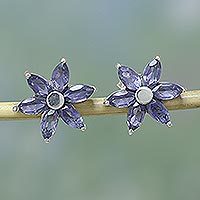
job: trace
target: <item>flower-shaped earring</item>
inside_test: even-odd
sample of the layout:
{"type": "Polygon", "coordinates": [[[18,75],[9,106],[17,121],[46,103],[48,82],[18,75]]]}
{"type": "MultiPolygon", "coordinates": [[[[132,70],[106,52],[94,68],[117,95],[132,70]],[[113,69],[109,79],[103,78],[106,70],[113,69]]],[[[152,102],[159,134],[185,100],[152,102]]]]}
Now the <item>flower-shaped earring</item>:
{"type": "Polygon", "coordinates": [[[63,122],[73,128],[77,128],[83,130],[85,130],[86,127],[80,114],[75,108],[72,104],[82,102],[86,100],[94,93],[95,89],[93,86],[86,85],[80,84],[70,87],[68,86],[69,78],[69,71],[68,66],[64,58],[60,62],[53,71],[52,76],[50,81],[48,81],[44,78],[38,75],[27,72],[25,74],[26,79],[29,86],[35,94],[34,96],[28,99],[24,100],[17,106],[18,110],[25,114],[33,115],[37,115],[42,113],[40,129],[41,127],[42,136],[47,143],[50,141],[51,137],[55,134],[58,123],[59,116],[63,122]]]}
{"type": "Polygon", "coordinates": [[[128,127],[129,131],[129,135],[132,135],[133,131],[140,127],[144,119],[146,113],[148,113],[151,117],[157,121],[170,127],[172,126],[169,113],[162,101],[166,100],[170,100],[176,98],[182,93],[184,89],[180,85],[173,83],[163,82],[159,82],[161,75],[161,64],[160,59],[157,55],[151,62],[147,64],[144,70],[142,75],[137,74],[134,70],[126,66],[120,65],[122,64],[117,64],[118,71],[118,75],[120,80],[119,86],[121,90],[113,93],[106,99],[105,104],[113,106],[119,108],[123,108],[128,107],[127,122],[128,127]]]}

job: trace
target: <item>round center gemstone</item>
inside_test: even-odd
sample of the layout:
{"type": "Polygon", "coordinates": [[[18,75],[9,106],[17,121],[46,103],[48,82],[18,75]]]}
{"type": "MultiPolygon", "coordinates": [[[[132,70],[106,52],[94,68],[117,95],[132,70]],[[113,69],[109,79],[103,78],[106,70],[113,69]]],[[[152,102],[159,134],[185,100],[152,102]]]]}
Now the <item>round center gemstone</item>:
{"type": "Polygon", "coordinates": [[[137,102],[143,105],[145,105],[149,103],[153,98],[153,93],[151,89],[145,86],[142,87],[141,87],[136,91],[135,95],[137,102]]]}
{"type": "Polygon", "coordinates": [[[46,101],[48,106],[52,109],[56,110],[61,108],[64,104],[65,100],[64,101],[64,97],[60,92],[54,91],[50,93],[47,97],[46,101]]]}

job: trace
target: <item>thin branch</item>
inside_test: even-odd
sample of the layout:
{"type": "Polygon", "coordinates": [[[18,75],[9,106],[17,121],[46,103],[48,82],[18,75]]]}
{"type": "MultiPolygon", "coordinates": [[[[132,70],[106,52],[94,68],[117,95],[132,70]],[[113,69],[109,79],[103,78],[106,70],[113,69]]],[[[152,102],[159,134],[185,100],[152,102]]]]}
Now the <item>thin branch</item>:
{"type": "MultiPolygon", "coordinates": [[[[75,106],[79,112],[83,115],[87,116],[94,115],[98,115],[117,114],[123,114],[127,113],[127,109],[123,108],[120,109],[109,106],[103,105],[105,98],[93,98],[91,99],[86,101],[86,102],[75,104],[75,106]]],[[[174,110],[191,109],[200,107],[200,90],[194,90],[192,91],[186,91],[182,93],[180,97],[173,100],[167,101],[164,102],[165,106],[170,110],[174,110]]],[[[14,112],[12,108],[18,104],[18,102],[1,102],[0,105],[0,120],[13,120],[28,119],[39,118],[40,116],[41,115],[36,116],[32,115],[26,115],[19,112],[14,112]]]]}

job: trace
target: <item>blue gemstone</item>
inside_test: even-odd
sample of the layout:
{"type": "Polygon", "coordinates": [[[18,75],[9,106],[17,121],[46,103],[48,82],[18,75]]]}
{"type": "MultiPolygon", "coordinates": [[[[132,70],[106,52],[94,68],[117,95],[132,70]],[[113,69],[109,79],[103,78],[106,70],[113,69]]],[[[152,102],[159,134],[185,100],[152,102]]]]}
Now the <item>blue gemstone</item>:
{"type": "Polygon", "coordinates": [[[148,63],[144,69],[143,74],[143,79],[144,85],[148,86],[154,84],[155,84],[160,80],[161,74],[161,64],[159,60],[155,58],[156,59],[154,59],[149,63],[148,63]]]}
{"type": "Polygon", "coordinates": [[[18,106],[19,109],[22,113],[32,115],[36,115],[42,112],[46,109],[46,103],[44,98],[33,97],[22,101],[18,106]]]}
{"type": "Polygon", "coordinates": [[[136,102],[135,98],[135,94],[133,92],[125,91],[127,90],[123,90],[115,92],[109,96],[109,97],[105,100],[109,102],[109,105],[111,105],[115,107],[121,108],[128,107],[136,102]]]}
{"type": "Polygon", "coordinates": [[[141,79],[139,75],[132,69],[128,67],[124,66],[120,66],[118,69],[118,74],[119,78],[124,85],[129,89],[133,91],[137,90],[141,85],[141,79]]]}
{"type": "Polygon", "coordinates": [[[154,92],[154,96],[158,99],[163,100],[170,100],[176,98],[182,93],[184,89],[180,85],[172,83],[161,83],[161,85],[157,87],[159,88],[154,92]]]}
{"type": "Polygon", "coordinates": [[[47,111],[45,111],[42,116],[41,121],[41,125],[40,125],[43,138],[48,142],[51,137],[55,134],[57,125],[58,125],[58,116],[59,118],[57,111],[49,110],[47,111]]]}
{"type": "Polygon", "coordinates": [[[45,96],[48,95],[50,88],[50,87],[47,80],[40,76],[35,74],[31,74],[30,78],[29,76],[27,80],[27,81],[30,87],[35,93],[37,95],[45,96]]]}
{"type": "Polygon", "coordinates": [[[82,102],[86,100],[94,93],[95,89],[94,87],[87,85],[79,84],[81,85],[77,85],[73,86],[67,90],[64,94],[64,97],[65,95],[67,101],[71,103],[77,103],[82,102]]]}
{"type": "Polygon", "coordinates": [[[131,106],[128,111],[127,118],[127,123],[129,130],[132,130],[133,131],[140,127],[142,123],[144,120],[144,119],[146,112],[145,108],[141,106],[136,106],[138,107],[131,106]]]}
{"type": "Polygon", "coordinates": [[[163,124],[168,124],[170,121],[170,116],[168,111],[163,104],[164,103],[158,102],[160,101],[153,100],[152,102],[146,105],[146,108],[148,113],[151,117],[157,121],[162,123],[163,124]]]}
{"type": "Polygon", "coordinates": [[[80,129],[84,127],[85,126],[83,120],[83,119],[80,114],[74,107],[74,106],[70,104],[66,104],[64,108],[59,111],[61,119],[68,125],[73,128],[77,128],[80,129]]]}
{"type": "Polygon", "coordinates": [[[57,90],[62,91],[63,91],[64,88],[67,87],[69,80],[69,70],[68,66],[66,62],[62,62],[62,60],[55,68],[52,74],[52,76],[51,80],[53,85],[57,90]]]}

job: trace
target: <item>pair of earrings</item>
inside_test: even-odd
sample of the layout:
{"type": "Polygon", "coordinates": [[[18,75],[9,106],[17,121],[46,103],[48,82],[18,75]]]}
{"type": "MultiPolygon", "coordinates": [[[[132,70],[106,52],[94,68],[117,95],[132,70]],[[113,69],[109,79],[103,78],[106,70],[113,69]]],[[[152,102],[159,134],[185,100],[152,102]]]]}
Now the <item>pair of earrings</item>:
{"type": "MultiPolygon", "coordinates": [[[[41,119],[40,127],[43,139],[48,143],[54,134],[55,134],[59,119],[60,117],[64,123],[73,128],[77,128],[83,131],[86,129],[83,119],[79,112],[75,109],[74,104],[83,102],[90,98],[95,91],[95,87],[89,85],[81,84],[73,86],[69,86],[69,67],[64,57],[56,66],[49,81],[42,77],[36,74],[25,72],[26,79],[29,86],[34,91],[34,96],[20,102],[15,110],[30,115],[35,115],[42,114],[41,119]]],[[[113,106],[119,108],[123,108],[128,107],[127,124],[130,136],[133,132],[140,127],[144,119],[146,112],[155,120],[170,127],[172,126],[169,113],[162,101],[169,100],[176,98],[184,91],[183,87],[174,83],[160,82],[161,72],[162,68],[159,56],[157,56],[147,64],[144,69],[143,74],[140,75],[131,68],[117,63],[118,76],[120,80],[118,86],[120,90],[113,93],[106,98],[104,102],[105,106],[113,106]]]]}

